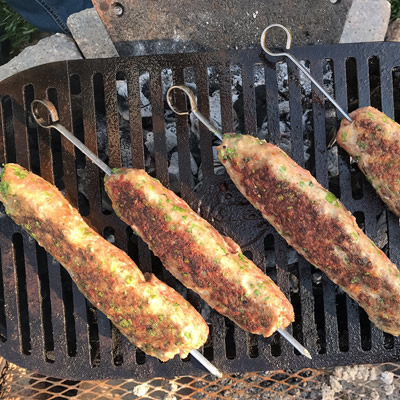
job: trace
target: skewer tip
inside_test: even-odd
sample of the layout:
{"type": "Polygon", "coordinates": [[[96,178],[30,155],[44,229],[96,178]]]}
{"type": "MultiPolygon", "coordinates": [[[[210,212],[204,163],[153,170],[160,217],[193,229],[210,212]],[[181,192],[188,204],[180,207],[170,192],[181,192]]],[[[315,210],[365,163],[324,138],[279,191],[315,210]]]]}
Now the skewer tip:
{"type": "Polygon", "coordinates": [[[312,357],[309,351],[301,344],[288,332],[284,329],[278,329],[278,333],[279,333],[293,346],[298,350],[301,354],[310,359],[312,359],[312,357]]]}
{"type": "Polygon", "coordinates": [[[306,349],[304,349],[304,354],[307,358],[312,359],[312,357],[308,350],[306,349]]]}
{"type": "Polygon", "coordinates": [[[213,375],[219,378],[223,376],[222,372],[209,361],[197,350],[193,350],[189,352],[195,358],[213,375]]]}

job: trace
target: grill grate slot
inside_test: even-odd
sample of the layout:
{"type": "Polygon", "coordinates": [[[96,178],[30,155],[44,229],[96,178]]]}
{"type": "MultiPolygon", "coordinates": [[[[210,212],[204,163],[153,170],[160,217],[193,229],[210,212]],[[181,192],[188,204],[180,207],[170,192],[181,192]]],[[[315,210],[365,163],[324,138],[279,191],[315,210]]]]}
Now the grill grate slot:
{"type": "Polygon", "coordinates": [[[90,302],[86,300],[86,310],[87,316],[88,330],[90,353],[90,362],[92,367],[99,367],[101,359],[100,352],[99,337],[98,316],[98,312],[95,308],[90,302]]]}
{"type": "Polygon", "coordinates": [[[4,133],[2,142],[6,145],[4,146],[5,150],[5,155],[4,159],[8,162],[16,162],[16,148],[14,132],[13,125],[11,100],[10,96],[3,96],[1,101],[2,105],[2,128],[4,133]]]}
{"type": "MultiPolygon", "coordinates": [[[[288,267],[290,274],[290,300],[293,305],[295,316],[295,320],[292,325],[293,335],[299,342],[304,343],[304,339],[302,331],[302,321],[301,304],[301,300],[299,288],[299,275],[298,262],[288,265],[288,267]]],[[[296,349],[294,354],[300,354],[296,349]]]]}
{"type": "Polygon", "coordinates": [[[300,79],[300,72],[296,66],[291,62],[287,67],[288,69],[288,98],[290,117],[290,141],[291,153],[290,155],[299,165],[304,166],[303,130],[302,117],[303,114],[301,93],[302,89],[300,79]]]}
{"type": "MultiPolygon", "coordinates": [[[[81,80],[79,74],[72,74],[70,78],[69,92],[71,100],[71,116],[73,129],[71,130],[74,134],[81,142],[85,143],[82,96],[81,80]]],[[[87,172],[86,167],[86,159],[83,153],[79,151],[76,151],[74,165],[76,173],[76,178],[78,193],[78,210],[82,216],[87,217],[90,213],[90,207],[88,199],[88,181],[86,177],[87,172]]]]}
{"type": "MultiPolygon", "coordinates": [[[[179,173],[179,191],[183,199],[190,202],[190,196],[192,193],[193,184],[192,167],[192,158],[190,150],[189,136],[189,132],[187,118],[178,118],[176,120],[176,130],[179,173]]],[[[184,71],[183,67],[175,70],[174,77],[174,84],[185,84],[184,71]]],[[[185,99],[181,95],[181,104],[178,103],[178,107],[184,109],[185,99]]],[[[165,97],[166,87],[163,91],[163,97],[165,97]]],[[[171,162],[170,167],[171,169],[171,162]]]]}
{"type": "MultiPolygon", "coordinates": [[[[186,289],[171,276],[143,242],[115,216],[104,190],[103,174],[62,138],[33,125],[29,109],[32,98],[48,98],[56,103],[62,122],[93,151],[113,166],[132,166],[142,168],[175,190],[222,233],[232,237],[255,263],[276,281],[295,306],[296,321],[289,330],[312,351],[314,367],[395,360],[400,340],[384,334],[371,324],[363,311],[320,272],[295,253],[244,199],[236,190],[213,153],[219,141],[194,119],[174,116],[165,101],[165,91],[173,84],[189,83],[195,91],[200,111],[228,131],[254,134],[280,145],[314,174],[321,184],[333,191],[356,216],[368,235],[397,263],[400,259],[400,228],[394,215],[388,211],[342,149],[326,149],[335,134],[340,117],[317,89],[313,88],[292,64],[268,59],[252,50],[234,53],[168,56],[76,61],[40,68],[44,73],[28,71],[1,83],[0,162],[19,161],[62,189],[96,229],[128,253],[144,272],[152,272],[183,294],[203,315],[210,327],[210,337],[203,350],[205,356],[225,371],[265,370],[275,368],[299,368],[311,365],[276,334],[267,339],[247,333],[211,309],[196,294],[186,289]],[[171,155],[176,151],[179,175],[171,175],[171,155]],[[201,173],[196,175],[191,170],[193,159],[201,173]],[[155,136],[153,150],[149,144],[149,131],[155,136]],[[175,126],[177,142],[170,142],[175,126]],[[384,239],[387,230],[388,244],[384,239]]],[[[23,233],[17,250],[19,261],[14,267],[12,238],[22,230],[2,215],[0,248],[2,277],[0,284],[0,351],[10,360],[48,374],[58,373],[73,378],[100,379],[110,377],[128,377],[134,372],[137,377],[199,373],[198,364],[176,359],[163,364],[133,347],[99,311],[88,309],[85,299],[64,269],[23,233]],[[21,336],[20,321],[30,328],[21,336]]],[[[296,55],[333,94],[341,105],[351,108],[371,104],[400,120],[398,89],[400,82],[398,45],[388,43],[381,45],[316,47],[293,50],[296,55]]],[[[182,96],[176,95],[176,104],[181,108],[186,107],[182,96]]]]}
{"type": "MultiPolygon", "coordinates": [[[[214,175],[214,170],[213,149],[212,144],[215,136],[202,124],[199,124],[199,128],[201,163],[201,171],[203,178],[205,181],[214,175]]],[[[195,69],[197,92],[197,98],[199,110],[206,118],[210,119],[209,90],[208,69],[199,67],[195,69]]]]}
{"type": "MultiPolygon", "coordinates": [[[[245,64],[241,65],[241,69],[242,87],[237,85],[237,89],[238,91],[242,90],[242,101],[241,108],[243,111],[244,127],[241,131],[246,134],[255,135],[257,134],[257,117],[256,110],[257,112],[255,92],[254,75],[254,65],[252,64],[249,65],[245,64]]],[[[236,110],[237,113],[240,113],[240,110],[236,110]]]]}
{"type": "Polygon", "coordinates": [[[31,103],[34,99],[34,86],[30,84],[25,86],[24,91],[24,102],[26,106],[26,118],[25,122],[29,138],[30,169],[36,174],[40,174],[40,162],[38,141],[37,128],[32,117],[31,110],[31,103]]]}
{"type": "Polygon", "coordinates": [[[72,286],[72,281],[69,275],[64,268],[60,266],[60,275],[62,283],[62,296],[64,312],[64,316],[66,325],[66,329],[67,351],[69,356],[75,356],[77,351],[76,344],[76,333],[75,322],[73,313],[74,307],[73,301],[72,286]]]}
{"type": "Polygon", "coordinates": [[[5,310],[5,298],[4,294],[3,275],[3,267],[2,263],[1,250],[0,253],[0,341],[2,342],[6,342],[7,338],[7,326],[5,310]]]}
{"type": "MultiPolygon", "coordinates": [[[[351,112],[360,107],[359,102],[359,92],[357,76],[357,72],[358,63],[354,57],[349,57],[346,61],[346,74],[347,86],[348,108],[348,112],[351,112]]],[[[362,87],[360,88],[362,93],[363,93],[362,87]]],[[[361,99],[364,100],[366,99],[361,99]]]]}
{"type": "Polygon", "coordinates": [[[378,57],[373,56],[369,58],[368,62],[369,68],[369,75],[370,97],[370,105],[380,110],[382,109],[382,103],[381,94],[380,87],[381,89],[380,68],[380,61],[378,57]]]}
{"type": "Polygon", "coordinates": [[[16,291],[18,307],[19,324],[19,328],[21,339],[21,350],[23,354],[30,355],[31,351],[31,341],[29,320],[28,302],[26,280],[26,274],[24,256],[24,245],[22,235],[19,233],[15,233],[12,237],[14,258],[15,267],[17,280],[16,291]]]}
{"type": "Polygon", "coordinates": [[[325,354],[327,350],[326,349],[326,331],[325,320],[324,313],[325,315],[324,298],[322,276],[321,272],[312,266],[310,267],[307,263],[308,269],[311,269],[311,273],[310,276],[312,280],[312,291],[314,299],[314,310],[315,322],[317,330],[317,339],[316,337],[317,350],[319,354],[325,354]]]}
{"type": "Polygon", "coordinates": [[[150,98],[152,109],[152,122],[154,137],[155,164],[156,170],[156,177],[164,186],[169,187],[168,166],[168,162],[165,131],[164,112],[164,100],[162,94],[162,89],[161,72],[157,69],[150,70],[150,98]]]}
{"type": "Polygon", "coordinates": [[[53,329],[51,315],[51,306],[50,291],[47,258],[46,253],[44,249],[36,243],[36,256],[37,260],[38,276],[40,284],[41,310],[43,326],[44,346],[45,356],[47,362],[54,362],[54,346],[53,329]]]}

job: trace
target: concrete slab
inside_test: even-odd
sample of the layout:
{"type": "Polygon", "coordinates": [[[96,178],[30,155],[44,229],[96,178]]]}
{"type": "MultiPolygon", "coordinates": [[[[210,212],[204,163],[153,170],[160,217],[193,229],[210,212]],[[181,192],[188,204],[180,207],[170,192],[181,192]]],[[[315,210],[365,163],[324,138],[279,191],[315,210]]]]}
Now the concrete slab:
{"type": "Polygon", "coordinates": [[[390,20],[391,6],[387,0],[354,0],[349,12],[340,40],[340,43],[350,43],[365,42],[384,41],[390,20]]]}
{"type": "Polygon", "coordinates": [[[118,53],[98,14],[94,8],[90,8],[71,15],[67,20],[67,25],[70,30],[72,35],[83,55],[86,59],[95,58],[99,58],[118,57],[118,53]]]}
{"type": "Polygon", "coordinates": [[[77,59],[81,59],[82,57],[80,52],[71,38],[63,34],[58,34],[57,34],[41,39],[36,45],[25,48],[22,52],[7,63],[0,67],[0,81],[12,75],[35,66],[52,62],[59,61],[77,59]]]}

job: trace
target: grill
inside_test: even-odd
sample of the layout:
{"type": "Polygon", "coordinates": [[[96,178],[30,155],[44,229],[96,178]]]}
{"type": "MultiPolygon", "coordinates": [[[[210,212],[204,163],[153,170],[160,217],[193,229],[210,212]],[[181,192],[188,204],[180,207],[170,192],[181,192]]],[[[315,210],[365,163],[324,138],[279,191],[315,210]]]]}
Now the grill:
{"type": "MultiPolygon", "coordinates": [[[[168,70],[172,75],[174,84],[183,84],[190,79],[196,82],[199,110],[205,115],[210,114],[209,87],[216,84],[220,91],[222,130],[227,133],[233,129],[231,66],[239,66],[243,82],[243,116],[242,133],[254,133],[257,128],[254,71],[262,69],[265,79],[265,110],[269,131],[268,140],[278,144],[280,136],[277,65],[285,60],[269,59],[254,49],[240,52],[189,54],[62,62],[38,67],[16,75],[1,83],[0,162],[16,162],[56,184],[98,231],[115,238],[115,243],[132,257],[144,271],[152,271],[187,297],[194,306],[205,314],[210,327],[210,337],[203,350],[204,355],[225,373],[233,372],[327,367],[357,363],[393,362],[399,359],[399,340],[383,333],[370,324],[364,312],[325,277],[315,279],[317,271],[301,257],[290,264],[290,247],[239,193],[226,175],[214,175],[211,133],[201,126],[199,143],[203,181],[200,185],[192,178],[189,149],[192,145],[187,118],[178,117],[176,123],[180,178],[179,193],[186,201],[222,233],[232,237],[255,262],[274,279],[294,305],[297,320],[292,326],[294,336],[310,350],[313,360],[302,357],[287,343],[276,335],[268,339],[246,333],[204,304],[198,296],[186,290],[166,272],[144,244],[106,207],[101,173],[58,134],[36,127],[30,114],[30,103],[35,98],[47,98],[57,105],[61,123],[74,132],[92,151],[97,152],[97,111],[102,109],[106,118],[109,166],[116,167],[129,162],[122,158],[116,80],[127,81],[131,161],[134,168],[145,167],[145,151],[139,95],[139,74],[146,70],[150,77],[148,90],[152,109],[151,122],[154,135],[155,175],[165,186],[169,184],[167,147],[165,132],[165,101],[161,76],[168,70]],[[86,173],[87,199],[79,193],[77,169],[83,167],[86,173]],[[217,83],[208,79],[210,67],[217,71],[217,83]]],[[[0,354],[10,362],[42,374],[77,380],[124,378],[146,379],[156,376],[200,375],[204,373],[196,361],[175,359],[165,363],[146,356],[122,337],[103,314],[95,310],[80,293],[63,268],[7,217],[2,208],[0,228],[1,271],[0,290],[0,354]]],[[[348,110],[371,104],[381,108],[389,117],[400,117],[396,90],[399,86],[400,47],[394,43],[307,47],[294,49],[292,54],[310,64],[311,72],[321,82],[324,68],[328,63],[333,70],[335,98],[348,110]]],[[[374,241],[377,234],[377,217],[385,208],[358,170],[351,166],[349,157],[340,150],[338,155],[339,177],[331,180],[327,170],[328,157],[327,146],[331,134],[326,117],[329,108],[318,91],[313,91],[312,115],[314,132],[310,156],[305,162],[303,144],[302,117],[302,94],[298,69],[289,62],[287,66],[291,133],[291,156],[300,164],[311,170],[321,184],[336,193],[374,241]]],[[[387,210],[388,244],[383,248],[395,264],[400,262],[400,230],[397,219],[387,210]]]]}

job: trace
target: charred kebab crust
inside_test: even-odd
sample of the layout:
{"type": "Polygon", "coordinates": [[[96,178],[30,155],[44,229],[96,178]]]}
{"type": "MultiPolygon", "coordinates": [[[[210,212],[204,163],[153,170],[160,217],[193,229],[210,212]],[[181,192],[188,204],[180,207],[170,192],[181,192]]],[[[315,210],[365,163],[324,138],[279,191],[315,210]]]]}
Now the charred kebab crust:
{"type": "Polygon", "coordinates": [[[68,271],[82,293],[97,307],[108,316],[127,338],[147,353],[166,361],[178,353],[185,357],[189,351],[202,345],[208,337],[208,326],[202,318],[183,297],[153,276],[146,279],[136,265],[125,253],[108,242],[90,228],[56,188],[37,176],[14,164],[7,164],[2,176],[0,197],[9,215],[61,263],[68,271]]]}
{"type": "Polygon", "coordinates": [[[244,329],[267,336],[271,335],[279,326],[286,327],[293,319],[293,310],[290,304],[279,288],[239,251],[219,234],[215,229],[191,210],[188,205],[144,172],[132,172],[132,170],[122,170],[116,175],[106,178],[106,190],[113,202],[113,207],[121,216],[148,244],[151,249],[161,260],[166,268],[186,286],[194,290],[219,312],[229,317],[244,329]],[[247,287],[243,286],[239,275],[251,276],[251,281],[247,287]],[[226,261],[236,272],[229,273],[223,269],[226,261]],[[271,311],[271,303],[277,306],[271,311]]]}
{"type": "Polygon", "coordinates": [[[356,160],[360,169],[385,203],[396,215],[400,216],[400,125],[387,116],[383,113],[372,107],[363,107],[350,114],[354,122],[343,121],[337,135],[337,142],[342,147],[356,160]]]}
{"type": "Polygon", "coordinates": [[[364,234],[357,226],[354,219],[334,195],[323,188],[311,175],[296,164],[283,151],[272,145],[249,136],[240,138],[233,136],[225,139],[225,149],[219,148],[219,157],[226,167],[232,179],[242,193],[295,249],[314,265],[326,273],[328,277],[338,284],[367,311],[371,320],[385,331],[396,335],[400,334],[399,306],[400,302],[400,275],[397,269],[383,253],[364,234]],[[234,157],[226,157],[228,151],[234,157]]]}

